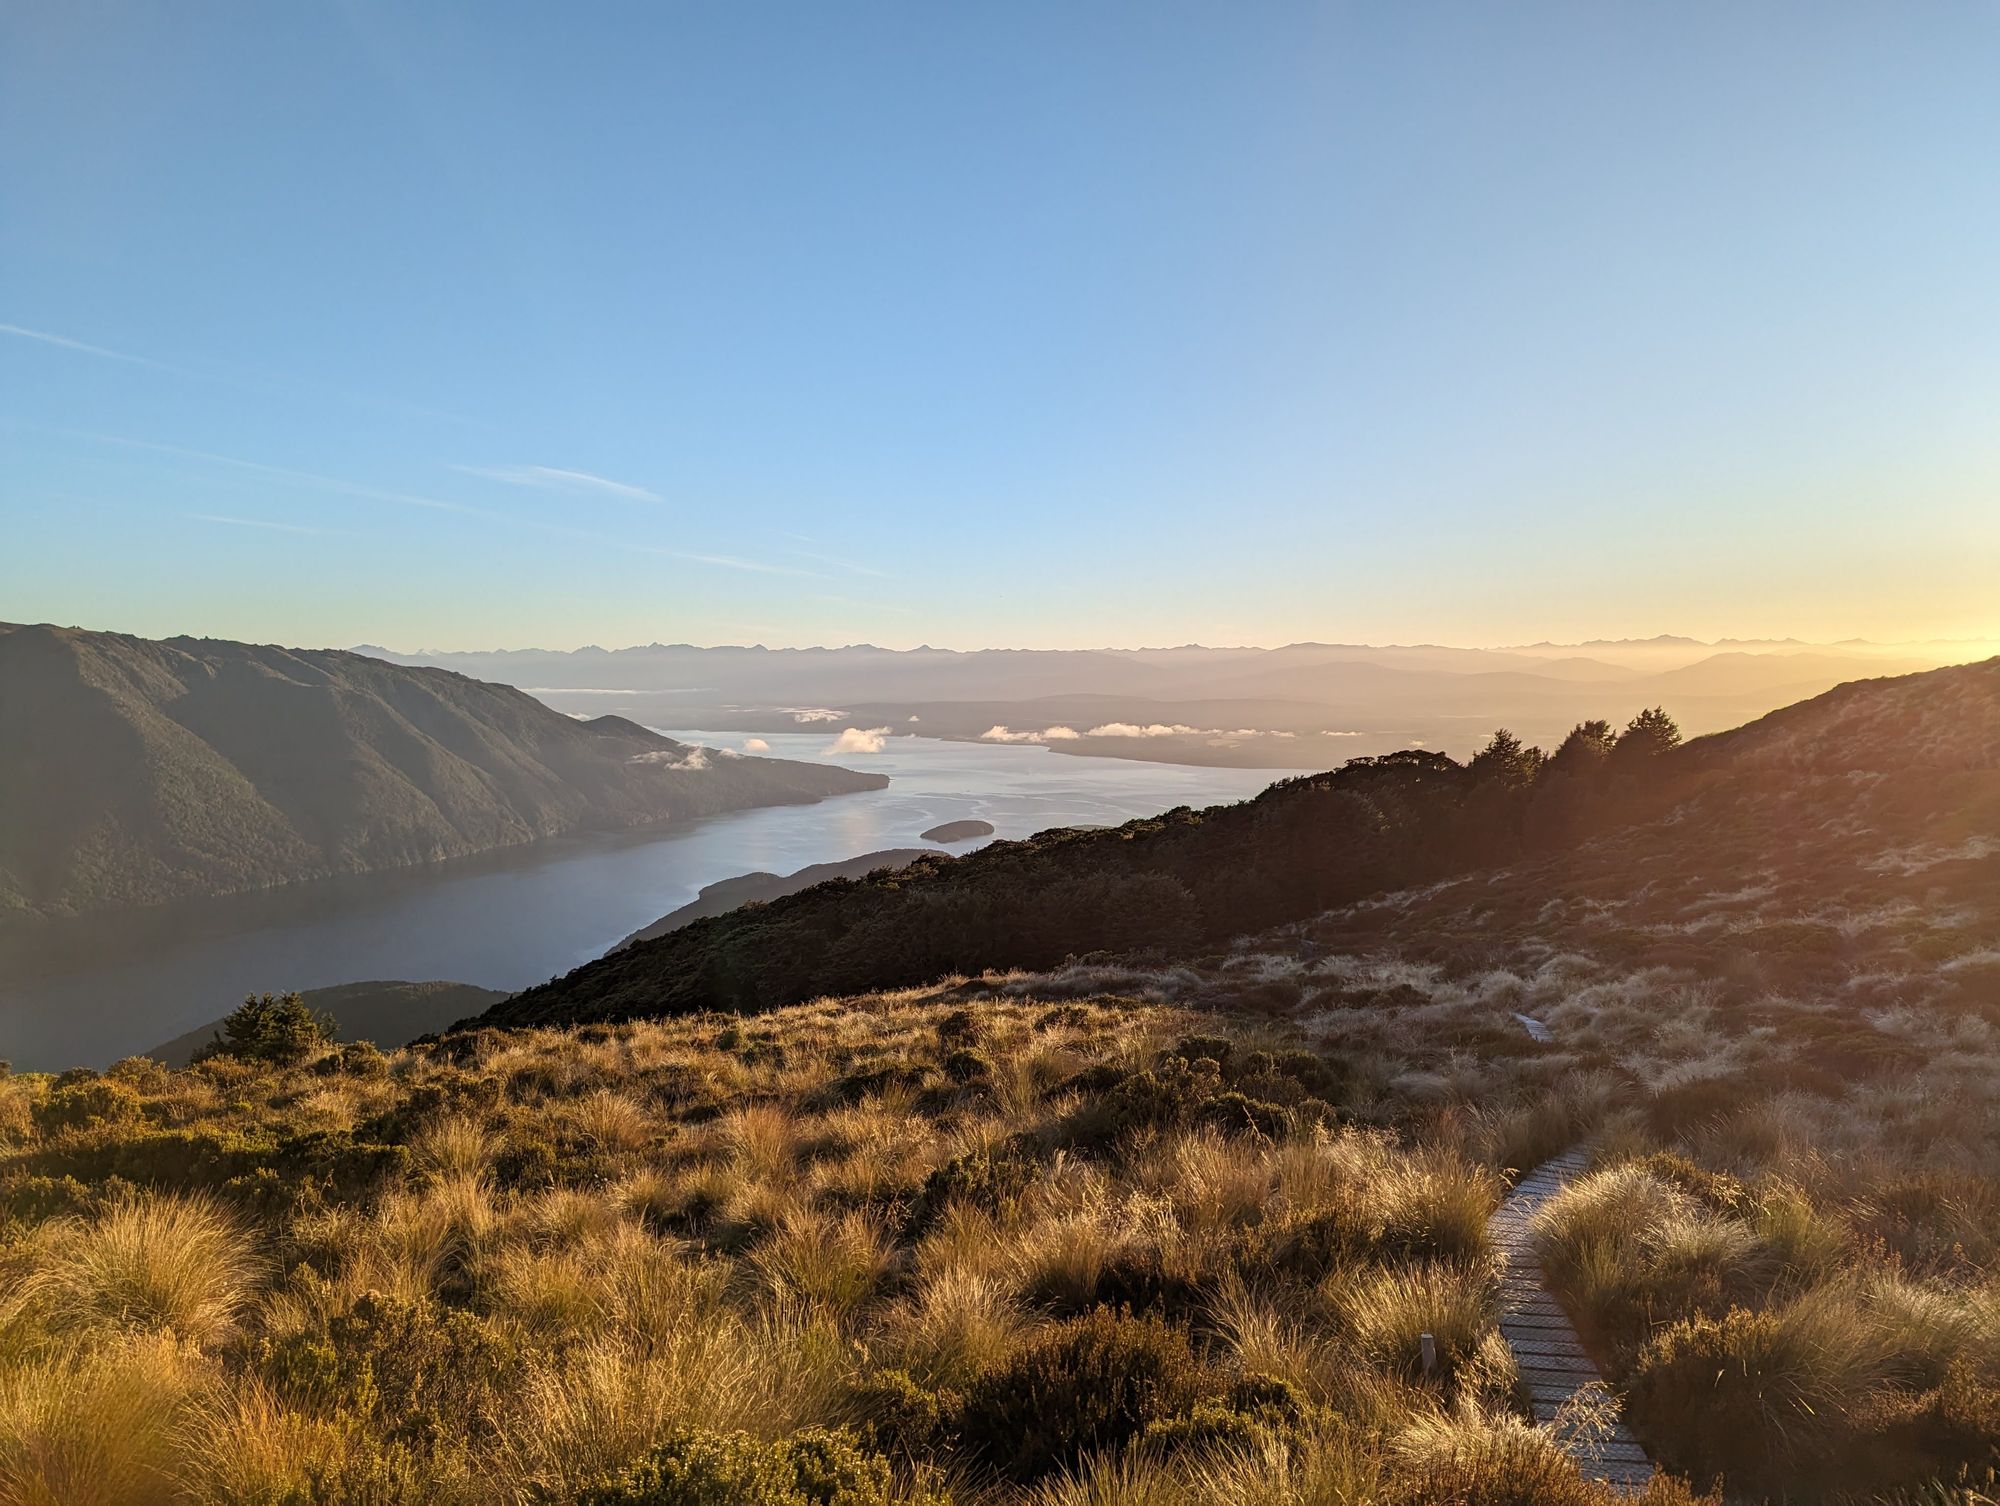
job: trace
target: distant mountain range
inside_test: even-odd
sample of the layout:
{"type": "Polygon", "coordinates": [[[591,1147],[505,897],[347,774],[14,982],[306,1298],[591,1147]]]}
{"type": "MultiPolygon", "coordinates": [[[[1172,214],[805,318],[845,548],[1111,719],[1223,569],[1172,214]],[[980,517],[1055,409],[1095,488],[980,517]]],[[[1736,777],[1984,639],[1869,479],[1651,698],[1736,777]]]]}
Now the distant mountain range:
{"type": "Polygon", "coordinates": [[[1977,658],[1985,646],[1971,643],[1810,644],[1795,640],[1704,642],[1667,637],[1502,649],[1302,643],[1274,649],[1185,646],[1165,649],[1048,651],[843,648],[777,649],[653,644],[635,648],[402,654],[367,650],[399,662],[437,665],[521,685],[560,709],[577,713],[616,712],[648,725],[764,733],[853,725],[958,739],[1040,743],[1060,752],[1191,763],[1319,770],[1351,756],[1419,745],[1463,756],[1502,724],[1534,743],[1552,744],[1582,717],[1626,718],[1646,706],[1663,705],[1692,733],[1720,730],[1854,678],[1921,670],[1977,658]]]}
{"type": "Polygon", "coordinates": [[[613,714],[578,720],[516,690],[438,669],[404,667],[344,651],[290,649],[186,638],[163,641],[45,626],[0,625],[0,923],[224,893],[452,858],[570,832],[615,829],[884,787],[886,778],[834,767],[725,755],[680,744],[613,714]]]}

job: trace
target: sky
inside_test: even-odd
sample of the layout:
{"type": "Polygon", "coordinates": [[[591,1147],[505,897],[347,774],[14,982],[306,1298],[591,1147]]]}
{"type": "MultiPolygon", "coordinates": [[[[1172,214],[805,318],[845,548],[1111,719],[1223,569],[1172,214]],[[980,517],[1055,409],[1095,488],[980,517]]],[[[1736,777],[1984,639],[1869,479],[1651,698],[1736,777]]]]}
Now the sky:
{"type": "Polygon", "coordinates": [[[1287,3],[1283,0],[578,4],[17,0],[0,10],[0,619],[304,644],[452,648],[664,641],[1037,647],[1319,641],[1502,643],[1640,635],[2000,637],[2000,7],[1989,3],[1287,3]]]}

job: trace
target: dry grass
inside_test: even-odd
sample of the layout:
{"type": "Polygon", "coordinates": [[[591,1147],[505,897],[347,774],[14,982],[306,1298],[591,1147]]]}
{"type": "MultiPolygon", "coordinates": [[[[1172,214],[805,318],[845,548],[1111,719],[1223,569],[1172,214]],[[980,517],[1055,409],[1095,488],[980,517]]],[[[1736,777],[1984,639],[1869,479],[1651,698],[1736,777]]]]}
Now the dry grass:
{"type": "Polygon", "coordinates": [[[57,1347],[0,1373],[0,1498],[19,1506],[77,1506],[81,1503],[115,1503],[119,1506],[170,1506],[181,1499],[175,1480],[188,1456],[183,1428],[190,1407],[200,1394],[204,1378],[200,1365],[169,1336],[158,1334],[57,1347]]]}
{"type": "MultiPolygon", "coordinates": [[[[43,1135],[30,1112],[49,1084],[0,1080],[0,1178],[120,1156],[156,1188],[41,1181],[0,1247],[0,1501],[563,1503],[682,1427],[782,1438],[806,1426],[852,1426],[896,1464],[899,1491],[946,1482],[959,1506],[1100,1501],[1609,1505],[1513,1414],[1512,1365],[1497,1338],[1487,1221],[1512,1171],[1587,1129],[1600,1147],[1597,1168],[1550,1205],[1537,1231],[1547,1268],[1632,1392],[1641,1427],[1705,1437],[1655,1339],[1675,1325],[1749,1306],[1778,1326],[1700,1343],[1755,1345],[1784,1388],[1759,1394],[1765,1455],[1840,1454],[1881,1417],[1968,1415],[2000,1372],[2000,1200],[1978,1142],[1988,1036],[1895,1016],[1879,1031],[1938,1053],[1937,1067],[1852,1086],[1839,1101],[1794,1091],[1702,1098],[1714,1071],[1778,1070],[1793,1059],[1769,1033],[1711,1047],[1716,997],[1654,968],[1620,974],[1585,956],[1556,952],[1480,972],[1335,955],[1303,971],[1299,1021],[1246,1028],[1169,1003],[1039,1003],[1029,978],[805,1007],[766,1018],[487,1035],[454,1050],[393,1053],[387,1075],[213,1066],[132,1079],[143,1118],[43,1135]],[[954,1407],[1068,1316],[1105,1304],[1158,1318],[1191,1338],[1206,1412],[1023,1484],[1003,1484],[955,1442],[954,1407]],[[1231,1087],[1258,1101],[1265,1128],[1159,1093],[1192,1077],[1152,1072],[1186,1035],[1232,1037],[1231,1087]],[[242,1157],[271,1155],[299,1122],[349,1138],[383,1124],[395,1155],[261,1176],[242,1157]],[[160,1136],[186,1124],[246,1150],[211,1176],[160,1136]],[[1509,1019],[1515,1007],[1560,1020],[1588,1049],[1532,1048],[1509,1019]],[[988,1075],[966,1082],[943,1072],[967,1001],[988,1075]],[[1283,1423],[1229,1410],[1252,1379],[1294,1398],[1283,1423]],[[1399,990],[1394,1007],[1328,1003],[1331,996],[1399,990]],[[1420,1334],[1435,1336],[1444,1365],[1421,1372],[1420,1334]],[[1275,1066],[1304,1050],[1310,1086],[1275,1066]]],[[[1158,979],[1187,995],[1212,981],[1181,969],[1158,979]]],[[[1256,953],[1259,977],[1300,966],[1256,953]]]]}
{"type": "Polygon", "coordinates": [[[241,1221],[208,1198],[160,1197],[123,1202],[94,1219],[64,1219],[39,1228],[29,1268],[17,1287],[17,1301],[51,1332],[125,1331],[163,1332],[197,1346],[213,1346],[230,1336],[265,1264],[241,1221]]]}

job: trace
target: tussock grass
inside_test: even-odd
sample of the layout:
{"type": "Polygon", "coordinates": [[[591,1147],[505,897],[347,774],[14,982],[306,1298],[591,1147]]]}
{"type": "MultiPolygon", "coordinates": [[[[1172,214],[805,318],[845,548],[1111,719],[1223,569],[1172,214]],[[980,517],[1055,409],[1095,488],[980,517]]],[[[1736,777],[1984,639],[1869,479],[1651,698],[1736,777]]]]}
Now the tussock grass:
{"type": "Polygon", "coordinates": [[[94,1219],[67,1219],[42,1227],[17,1300],[53,1332],[104,1330],[167,1333],[198,1346],[217,1345],[231,1334],[265,1265],[242,1222],[210,1198],[167,1197],[137,1199],[114,1206],[94,1219]]]}
{"type": "MultiPolygon", "coordinates": [[[[1979,1468],[2000,1388],[2000,1204],[1966,1118],[1987,1037],[1959,1028],[1930,1041],[1953,1065],[1826,1098],[1790,1089],[1753,1098],[1715,1078],[1793,1060],[1770,1033],[1711,1052],[1697,1024],[1722,1017],[1714,994],[1651,966],[1622,974],[1560,950],[1462,976],[1444,963],[1257,962],[1259,981],[1296,984],[1299,1014],[1248,1028],[1170,1004],[1041,997],[1027,976],[810,1005],[768,1017],[484,1034],[367,1063],[121,1069],[102,1124],[37,1119],[49,1081],[0,1079],[23,1111],[0,1124],[0,1456],[0,1501],[568,1504],[687,1430],[773,1442],[829,1426],[893,1475],[892,1494],[947,1493],[962,1506],[1079,1501],[1611,1505],[1514,1412],[1513,1370],[1496,1334],[1488,1220],[1512,1171],[1586,1129],[1597,1132],[1597,1168],[1550,1204],[1536,1232],[1546,1270],[1605,1356],[1634,1423],[1679,1467],[1759,1487],[1825,1461],[1819,1499],[1859,1486],[1884,1497],[1979,1468]],[[1579,1050],[1536,1048],[1504,1018],[1513,1007],[1568,1019],[1579,1050]],[[1069,1401],[1042,1411],[1003,1403],[1009,1375],[1069,1401]],[[1084,1345],[1072,1324],[1137,1325],[1084,1345]],[[1444,1364],[1423,1374],[1418,1335],[1429,1332],[1444,1364]]],[[[1195,996],[1214,982],[1182,968],[1160,985],[1195,996]]],[[[1930,1026],[1900,1016],[1878,1034],[1908,1041],[1930,1026]]]]}
{"type": "Polygon", "coordinates": [[[182,1431],[188,1411],[201,1395],[204,1377],[198,1362],[170,1335],[121,1336],[99,1344],[74,1343],[54,1348],[0,1373],[0,1499],[23,1506],[72,1506],[85,1502],[117,1503],[121,1506],[171,1506],[180,1499],[176,1481],[186,1455],[182,1431]]]}
{"type": "Polygon", "coordinates": [[[1427,1332],[1436,1340],[1438,1384],[1449,1386],[1461,1379],[1486,1380],[1507,1371],[1504,1347],[1495,1348],[1498,1297],[1490,1268],[1463,1263],[1430,1262],[1374,1269],[1334,1278],[1325,1295],[1353,1351],[1371,1365],[1413,1381],[1422,1377],[1420,1338],[1427,1332]]]}
{"type": "Polygon", "coordinates": [[[878,1220],[857,1210],[836,1216],[802,1210],[792,1213],[752,1254],[751,1263],[779,1296],[793,1298],[840,1313],[850,1313],[871,1301],[897,1264],[897,1252],[878,1220]]]}
{"type": "Polygon", "coordinates": [[[922,1282],[917,1291],[884,1313],[881,1343],[886,1357],[931,1389],[958,1388],[1005,1360],[1027,1328],[1027,1319],[1007,1286],[993,1276],[949,1264],[922,1282]]]}
{"type": "Polygon", "coordinates": [[[476,1180],[486,1173],[498,1148],[498,1139],[475,1119],[455,1115],[439,1119],[426,1126],[413,1140],[411,1146],[413,1164],[420,1173],[442,1182],[476,1180]]]}

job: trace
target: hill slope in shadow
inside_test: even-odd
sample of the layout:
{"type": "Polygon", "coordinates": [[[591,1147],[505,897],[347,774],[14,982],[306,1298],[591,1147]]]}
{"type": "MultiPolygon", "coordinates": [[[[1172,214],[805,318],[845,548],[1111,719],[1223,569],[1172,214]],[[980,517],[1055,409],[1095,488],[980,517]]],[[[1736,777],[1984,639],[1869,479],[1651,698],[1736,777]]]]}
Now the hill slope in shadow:
{"type": "Polygon", "coordinates": [[[514,689],[439,670],[398,666],[346,652],[297,650],[213,640],[154,640],[46,626],[0,627],[0,920],[67,914],[436,861],[576,831],[620,829],[753,806],[803,802],[887,784],[881,776],[778,760],[727,757],[671,741],[619,717],[577,721],[514,689]]]}
{"type": "MultiPolygon", "coordinates": [[[[1439,904],[1468,907],[1463,917],[1428,914],[1431,939],[1502,921],[1527,935],[1555,897],[1588,880],[1598,917],[1629,894],[1652,904],[1673,885],[1695,895],[1768,882],[1880,887],[1905,868],[1972,863],[1963,882],[1979,887],[2000,846],[2000,660],[1845,686],[1741,728],[1638,760],[1557,758],[1541,766],[1503,766],[1414,751],[1352,761],[1338,771],[1281,782],[1243,805],[1171,812],[1105,832],[1053,832],[884,875],[817,886],[759,908],[705,920],[593,963],[499,1005],[483,1023],[521,1024],[779,1007],[823,994],[912,986],[953,974],[1059,965],[1067,957],[1145,952],[1182,964],[1244,935],[1324,913],[1352,913],[1363,927],[1390,919],[1372,898],[1481,874],[1478,903],[1455,894],[1439,904]]],[[[1894,903],[1915,904],[1915,879],[1896,891],[1894,903]]]]}

